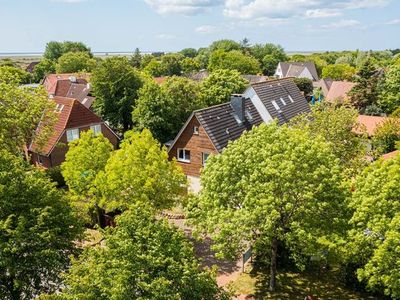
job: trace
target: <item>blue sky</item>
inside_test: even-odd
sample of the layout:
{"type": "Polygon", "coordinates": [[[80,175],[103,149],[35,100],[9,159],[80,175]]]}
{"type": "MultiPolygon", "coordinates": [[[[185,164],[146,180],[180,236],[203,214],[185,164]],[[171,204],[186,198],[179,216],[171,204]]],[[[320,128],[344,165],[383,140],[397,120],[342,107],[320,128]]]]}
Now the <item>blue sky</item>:
{"type": "Polygon", "coordinates": [[[93,51],[130,51],[138,47],[144,51],[173,51],[188,47],[196,48],[206,46],[213,40],[224,38],[239,40],[245,37],[249,38],[251,43],[271,42],[280,44],[288,51],[334,50],[355,49],[377,49],[400,48],[400,0],[112,0],[0,0],[0,52],[42,52],[46,42],[52,40],[67,40],[82,41],[90,46],[93,51]]]}

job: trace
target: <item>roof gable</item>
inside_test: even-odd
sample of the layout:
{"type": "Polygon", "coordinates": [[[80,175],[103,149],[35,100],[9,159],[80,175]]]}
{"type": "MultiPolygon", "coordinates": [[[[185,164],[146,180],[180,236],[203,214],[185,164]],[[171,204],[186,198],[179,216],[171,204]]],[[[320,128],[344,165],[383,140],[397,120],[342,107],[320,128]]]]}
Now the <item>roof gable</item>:
{"type": "Polygon", "coordinates": [[[319,80],[317,71],[314,62],[310,61],[308,62],[280,62],[281,69],[282,71],[283,77],[295,77],[300,76],[304,68],[308,69],[312,76],[314,81],[318,81],[319,80]]]}

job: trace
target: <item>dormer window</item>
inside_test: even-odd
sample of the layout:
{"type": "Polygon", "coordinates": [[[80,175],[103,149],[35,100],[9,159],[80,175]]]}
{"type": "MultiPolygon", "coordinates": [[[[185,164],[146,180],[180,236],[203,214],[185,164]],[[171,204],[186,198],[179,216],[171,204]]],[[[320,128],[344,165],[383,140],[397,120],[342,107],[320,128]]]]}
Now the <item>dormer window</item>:
{"type": "Polygon", "coordinates": [[[199,135],[199,127],[198,126],[194,126],[193,129],[193,134],[198,135],[199,135]]]}
{"type": "Polygon", "coordinates": [[[62,111],[64,107],[64,105],[62,104],[57,104],[55,110],[55,112],[59,112],[58,113],[62,111]]]}
{"type": "Polygon", "coordinates": [[[234,118],[238,124],[241,124],[242,122],[239,117],[239,116],[233,113],[234,118]]]}
{"type": "Polygon", "coordinates": [[[285,107],[286,103],[282,97],[280,99],[283,105],[284,105],[285,107]]]}
{"type": "Polygon", "coordinates": [[[270,102],[272,103],[272,104],[276,110],[280,110],[280,108],[276,101],[274,100],[270,102]]]}
{"type": "Polygon", "coordinates": [[[293,103],[294,103],[294,101],[292,97],[290,96],[292,95],[288,95],[289,100],[293,103]]]}

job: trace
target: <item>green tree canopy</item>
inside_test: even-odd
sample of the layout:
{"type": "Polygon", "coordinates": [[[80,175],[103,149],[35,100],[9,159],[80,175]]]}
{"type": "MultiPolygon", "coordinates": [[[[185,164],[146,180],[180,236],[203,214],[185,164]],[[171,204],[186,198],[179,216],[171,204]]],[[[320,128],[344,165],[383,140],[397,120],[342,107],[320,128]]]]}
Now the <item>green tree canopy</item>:
{"type": "Polygon", "coordinates": [[[67,52],[60,57],[57,62],[56,67],[56,73],[70,73],[87,72],[91,72],[95,68],[96,64],[96,60],[90,57],[90,55],[86,52],[67,52]]]}
{"type": "Polygon", "coordinates": [[[196,72],[200,70],[200,63],[195,59],[186,57],[179,63],[181,63],[181,67],[183,74],[190,74],[196,72]]]}
{"type": "Polygon", "coordinates": [[[55,116],[54,112],[55,104],[49,101],[46,91],[42,87],[36,88],[21,88],[16,84],[8,84],[0,82],[0,97],[2,105],[0,105],[0,138],[2,149],[6,149],[15,154],[24,152],[27,158],[29,145],[34,139],[38,149],[44,146],[53,131],[53,127],[55,120],[55,116]],[[36,130],[40,122],[40,131],[36,130]]]}
{"type": "Polygon", "coordinates": [[[198,230],[209,233],[215,242],[214,248],[220,256],[233,257],[243,251],[251,243],[258,253],[270,258],[270,289],[275,290],[275,282],[278,246],[283,245],[290,251],[297,264],[301,266],[300,256],[315,254],[322,248],[328,249],[332,245],[330,241],[334,233],[340,233],[344,222],[343,213],[345,209],[344,194],[341,184],[342,178],[338,160],[332,152],[330,146],[319,136],[313,137],[306,131],[273,124],[263,124],[242,135],[239,139],[229,144],[220,155],[210,157],[201,175],[202,189],[198,198],[191,200],[188,208],[189,215],[198,230]]]}
{"type": "Polygon", "coordinates": [[[130,59],[130,62],[132,66],[136,68],[140,68],[141,66],[142,58],[142,54],[140,52],[139,48],[136,48],[134,52],[134,53],[130,59]]]}
{"type": "Polygon", "coordinates": [[[400,64],[392,65],[389,69],[385,76],[384,82],[382,86],[378,101],[379,106],[381,107],[383,111],[389,114],[395,110],[400,107],[400,64]]]}
{"type": "Polygon", "coordinates": [[[52,41],[47,43],[43,57],[54,61],[58,60],[63,54],[70,52],[86,52],[91,56],[92,56],[90,48],[81,42],[63,41],[65,42],[52,41]]]}
{"type": "Polygon", "coordinates": [[[310,136],[320,136],[328,142],[335,156],[339,159],[342,166],[349,171],[350,176],[358,172],[364,165],[366,152],[365,148],[366,140],[366,135],[356,135],[353,130],[363,131],[359,126],[357,118],[358,114],[357,110],[350,107],[330,105],[329,103],[321,103],[323,104],[313,106],[311,113],[297,117],[291,120],[291,125],[302,129],[309,132],[310,136]]]}
{"type": "Polygon", "coordinates": [[[49,59],[44,58],[34,67],[33,72],[33,78],[34,82],[40,82],[46,75],[51,74],[56,72],[56,66],[55,62],[49,59]]]}
{"type": "Polygon", "coordinates": [[[84,219],[88,220],[88,216],[95,218],[95,223],[101,224],[100,219],[100,214],[96,196],[96,191],[95,180],[100,171],[104,171],[105,166],[113,150],[113,146],[106,137],[101,134],[96,136],[95,137],[91,130],[81,133],[79,139],[69,143],[69,148],[64,162],[61,166],[62,174],[69,189],[69,197],[77,208],[77,210],[84,219]]]}
{"type": "Polygon", "coordinates": [[[169,76],[178,75],[178,76],[182,75],[182,73],[181,62],[184,57],[184,56],[178,53],[172,53],[168,54],[162,55],[160,60],[162,67],[164,73],[161,75],[169,76]]]}
{"type": "Polygon", "coordinates": [[[289,60],[283,49],[280,45],[275,45],[271,43],[267,43],[265,44],[256,44],[250,47],[250,54],[256,58],[262,65],[263,73],[266,75],[273,75],[279,62],[289,60]]]}
{"type": "Polygon", "coordinates": [[[202,271],[198,262],[194,256],[192,247],[183,234],[172,227],[166,221],[156,219],[150,210],[140,205],[136,205],[117,218],[117,226],[113,228],[108,228],[104,233],[105,246],[86,248],[83,254],[77,259],[73,261],[72,268],[66,276],[66,287],[61,295],[61,299],[96,299],[100,300],[115,299],[181,299],[216,300],[228,299],[226,293],[218,287],[213,274],[206,270],[202,271]]]}
{"type": "Polygon", "coordinates": [[[166,149],[159,144],[153,137],[150,131],[146,129],[139,133],[130,131],[126,133],[120,149],[115,151],[108,161],[105,167],[105,171],[98,175],[95,183],[101,196],[100,202],[99,206],[107,211],[121,210],[125,210],[132,204],[139,202],[145,204],[150,204],[157,209],[169,208],[179,200],[186,180],[180,168],[175,161],[169,161],[166,149]]]}
{"type": "Polygon", "coordinates": [[[358,271],[358,276],[360,280],[364,280],[371,289],[382,290],[388,295],[396,299],[400,297],[400,283],[399,279],[400,269],[399,237],[400,230],[399,226],[400,210],[399,202],[400,196],[400,156],[386,161],[382,160],[375,162],[356,178],[354,191],[350,206],[354,212],[350,222],[352,228],[349,232],[349,242],[346,248],[349,253],[349,259],[362,266],[358,271]]]}
{"type": "Polygon", "coordinates": [[[31,74],[17,67],[7,66],[0,66],[0,83],[5,83],[24,84],[29,83],[31,79],[31,74]]]}
{"type": "Polygon", "coordinates": [[[322,77],[325,78],[330,78],[334,80],[348,80],[346,81],[352,80],[352,79],[356,72],[355,68],[349,65],[345,64],[337,64],[333,65],[328,65],[323,68],[322,73],[322,77]]]}
{"type": "Polygon", "coordinates": [[[192,58],[196,57],[197,53],[197,50],[193,48],[186,48],[182,49],[179,53],[185,57],[188,58],[192,58]]]}
{"type": "Polygon", "coordinates": [[[400,139],[400,117],[392,117],[387,119],[383,122],[379,124],[375,130],[374,135],[372,138],[372,145],[374,149],[374,156],[377,157],[382,156],[380,155],[396,150],[396,144],[400,139]]]}
{"type": "Polygon", "coordinates": [[[216,70],[210,73],[208,77],[201,82],[201,93],[203,98],[203,102],[208,106],[224,103],[229,101],[232,94],[242,93],[249,83],[242,77],[238,71],[234,70],[220,69],[221,70],[216,70]]]}
{"type": "Polygon", "coordinates": [[[168,78],[161,86],[153,81],[149,81],[139,90],[139,97],[136,103],[136,107],[132,117],[137,129],[141,130],[145,128],[149,129],[153,134],[155,138],[162,142],[165,142],[174,138],[192,112],[197,109],[203,107],[198,84],[187,78],[174,76],[168,78]]]}
{"type": "Polygon", "coordinates": [[[246,55],[241,52],[236,50],[228,52],[221,50],[216,51],[212,52],[209,60],[208,69],[212,71],[219,69],[223,69],[236,70],[242,74],[257,74],[261,72],[260,64],[253,56],[246,55]]]}
{"type": "Polygon", "coordinates": [[[92,73],[91,82],[96,99],[94,103],[95,110],[102,116],[104,120],[108,121],[115,130],[120,131],[126,131],[132,128],[133,124],[131,115],[138,95],[138,91],[142,86],[145,80],[142,74],[130,65],[128,59],[124,57],[112,57],[104,60],[92,73]]]}
{"type": "Polygon", "coordinates": [[[308,78],[293,78],[293,80],[301,92],[303,92],[305,97],[310,96],[313,94],[313,89],[314,91],[312,80],[308,78]]]}
{"type": "Polygon", "coordinates": [[[79,222],[75,217],[67,201],[42,172],[30,166],[19,158],[1,149],[0,154],[0,284],[0,298],[6,300],[33,299],[41,292],[49,292],[57,290],[60,286],[60,273],[68,267],[70,254],[74,253],[75,247],[74,243],[79,236],[81,229],[79,222]]]}
{"type": "Polygon", "coordinates": [[[241,50],[241,46],[240,43],[237,42],[232,40],[226,39],[223,39],[215,41],[209,46],[209,49],[211,52],[219,50],[227,51],[237,50],[241,50]]]}

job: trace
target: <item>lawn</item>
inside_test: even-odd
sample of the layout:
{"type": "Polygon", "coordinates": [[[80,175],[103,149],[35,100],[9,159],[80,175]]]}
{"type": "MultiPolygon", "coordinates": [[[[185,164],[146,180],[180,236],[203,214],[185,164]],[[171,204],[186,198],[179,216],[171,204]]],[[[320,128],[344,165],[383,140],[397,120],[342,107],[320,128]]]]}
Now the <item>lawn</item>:
{"type": "Polygon", "coordinates": [[[277,291],[273,294],[268,291],[268,277],[256,271],[251,270],[240,275],[237,280],[230,284],[229,289],[232,289],[236,295],[247,295],[246,299],[299,299],[303,300],[305,296],[310,295],[317,299],[347,299],[351,300],[368,299],[384,299],[367,294],[358,293],[342,285],[337,278],[337,272],[333,271],[314,273],[315,274],[308,273],[304,274],[291,271],[280,271],[277,280],[277,291]]]}

